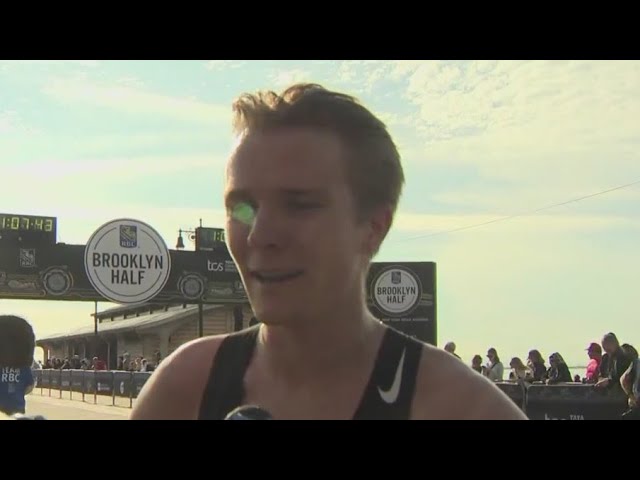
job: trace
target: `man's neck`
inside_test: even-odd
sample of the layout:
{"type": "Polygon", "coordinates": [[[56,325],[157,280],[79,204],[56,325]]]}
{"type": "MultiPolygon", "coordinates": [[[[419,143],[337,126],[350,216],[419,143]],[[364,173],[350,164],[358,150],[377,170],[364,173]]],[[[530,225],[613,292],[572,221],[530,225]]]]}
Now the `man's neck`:
{"type": "Polygon", "coordinates": [[[265,366],[273,372],[295,383],[302,382],[309,378],[320,378],[333,375],[348,366],[357,366],[371,357],[378,348],[384,329],[384,325],[370,315],[364,304],[350,309],[332,309],[333,315],[301,318],[293,325],[263,325],[261,329],[259,350],[265,361],[265,366]]]}

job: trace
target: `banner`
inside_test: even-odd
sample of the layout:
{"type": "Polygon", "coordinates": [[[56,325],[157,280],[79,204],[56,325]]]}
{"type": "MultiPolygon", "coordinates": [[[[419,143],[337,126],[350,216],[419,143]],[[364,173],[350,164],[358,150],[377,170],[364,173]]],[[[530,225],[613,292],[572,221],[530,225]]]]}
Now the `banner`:
{"type": "Polygon", "coordinates": [[[591,385],[574,384],[544,385],[538,385],[534,384],[529,387],[527,395],[527,414],[530,419],[537,420],[618,420],[627,407],[627,398],[620,388],[597,390],[591,385]]]}
{"type": "MultiPolygon", "coordinates": [[[[247,298],[234,262],[226,251],[185,251],[169,250],[170,262],[163,262],[155,257],[130,255],[110,255],[106,252],[93,252],[102,255],[94,260],[102,269],[92,283],[86,274],[85,261],[86,245],[75,245],[58,244],[44,245],[29,249],[34,261],[28,264],[20,261],[23,249],[18,245],[7,245],[0,248],[0,298],[81,301],[104,301],[110,299],[95,290],[93,283],[113,281],[119,288],[107,284],[104,291],[113,290],[121,301],[126,299],[123,295],[124,284],[128,282],[130,288],[135,289],[139,282],[152,278],[144,267],[163,267],[161,274],[167,276],[163,287],[153,298],[154,302],[165,303],[247,303],[247,298]],[[170,272],[165,270],[170,263],[170,272]]],[[[94,261],[93,255],[88,255],[91,269],[94,261]]],[[[136,296],[136,301],[144,297],[136,296]]]]}
{"type": "Polygon", "coordinates": [[[133,375],[131,372],[119,371],[114,371],[114,380],[115,396],[128,397],[132,396],[133,380],[133,375]]]}
{"type": "Polygon", "coordinates": [[[367,303],[373,315],[385,323],[408,335],[435,346],[437,341],[436,314],[436,264],[432,262],[375,262],[371,266],[367,279],[367,303]]]}
{"type": "Polygon", "coordinates": [[[113,395],[113,381],[114,377],[113,372],[109,371],[95,371],[95,382],[97,390],[97,395],[113,395]]]}

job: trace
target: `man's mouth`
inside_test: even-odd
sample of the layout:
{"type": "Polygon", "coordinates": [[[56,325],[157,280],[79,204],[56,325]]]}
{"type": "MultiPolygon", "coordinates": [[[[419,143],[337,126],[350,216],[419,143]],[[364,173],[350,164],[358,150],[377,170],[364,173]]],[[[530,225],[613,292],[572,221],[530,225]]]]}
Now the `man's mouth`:
{"type": "Polygon", "coordinates": [[[302,270],[276,271],[259,270],[257,271],[251,271],[251,276],[257,280],[262,283],[281,283],[292,280],[300,276],[304,273],[302,270]]]}

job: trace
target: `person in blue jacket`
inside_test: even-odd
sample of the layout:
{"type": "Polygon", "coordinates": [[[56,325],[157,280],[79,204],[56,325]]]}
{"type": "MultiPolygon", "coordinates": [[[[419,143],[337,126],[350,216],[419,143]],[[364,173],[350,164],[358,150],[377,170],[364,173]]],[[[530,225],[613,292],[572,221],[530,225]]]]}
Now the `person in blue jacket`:
{"type": "Polygon", "coordinates": [[[0,315],[0,411],[8,415],[24,414],[26,406],[25,396],[29,394],[33,388],[34,382],[32,368],[35,346],[35,334],[30,324],[23,318],[10,315],[0,315]]]}

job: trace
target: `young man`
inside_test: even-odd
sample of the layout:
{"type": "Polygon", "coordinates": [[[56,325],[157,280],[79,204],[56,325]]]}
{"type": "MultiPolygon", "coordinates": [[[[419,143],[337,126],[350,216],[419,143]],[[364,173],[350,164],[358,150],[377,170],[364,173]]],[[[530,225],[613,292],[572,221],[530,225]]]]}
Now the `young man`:
{"type": "Polygon", "coordinates": [[[383,123],[351,97],[313,85],[293,85],[281,95],[271,92],[241,96],[234,104],[234,127],[239,139],[227,165],[225,203],[227,213],[226,236],[229,250],[237,265],[254,312],[260,323],[243,332],[199,339],[184,345],[168,357],[145,385],[132,412],[131,419],[221,419],[238,405],[255,404],[267,410],[276,419],[526,419],[519,409],[500,390],[450,354],[392,330],[373,317],[366,306],[364,285],[369,265],[390,228],[404,181],[399,154],[383,123]]]}

